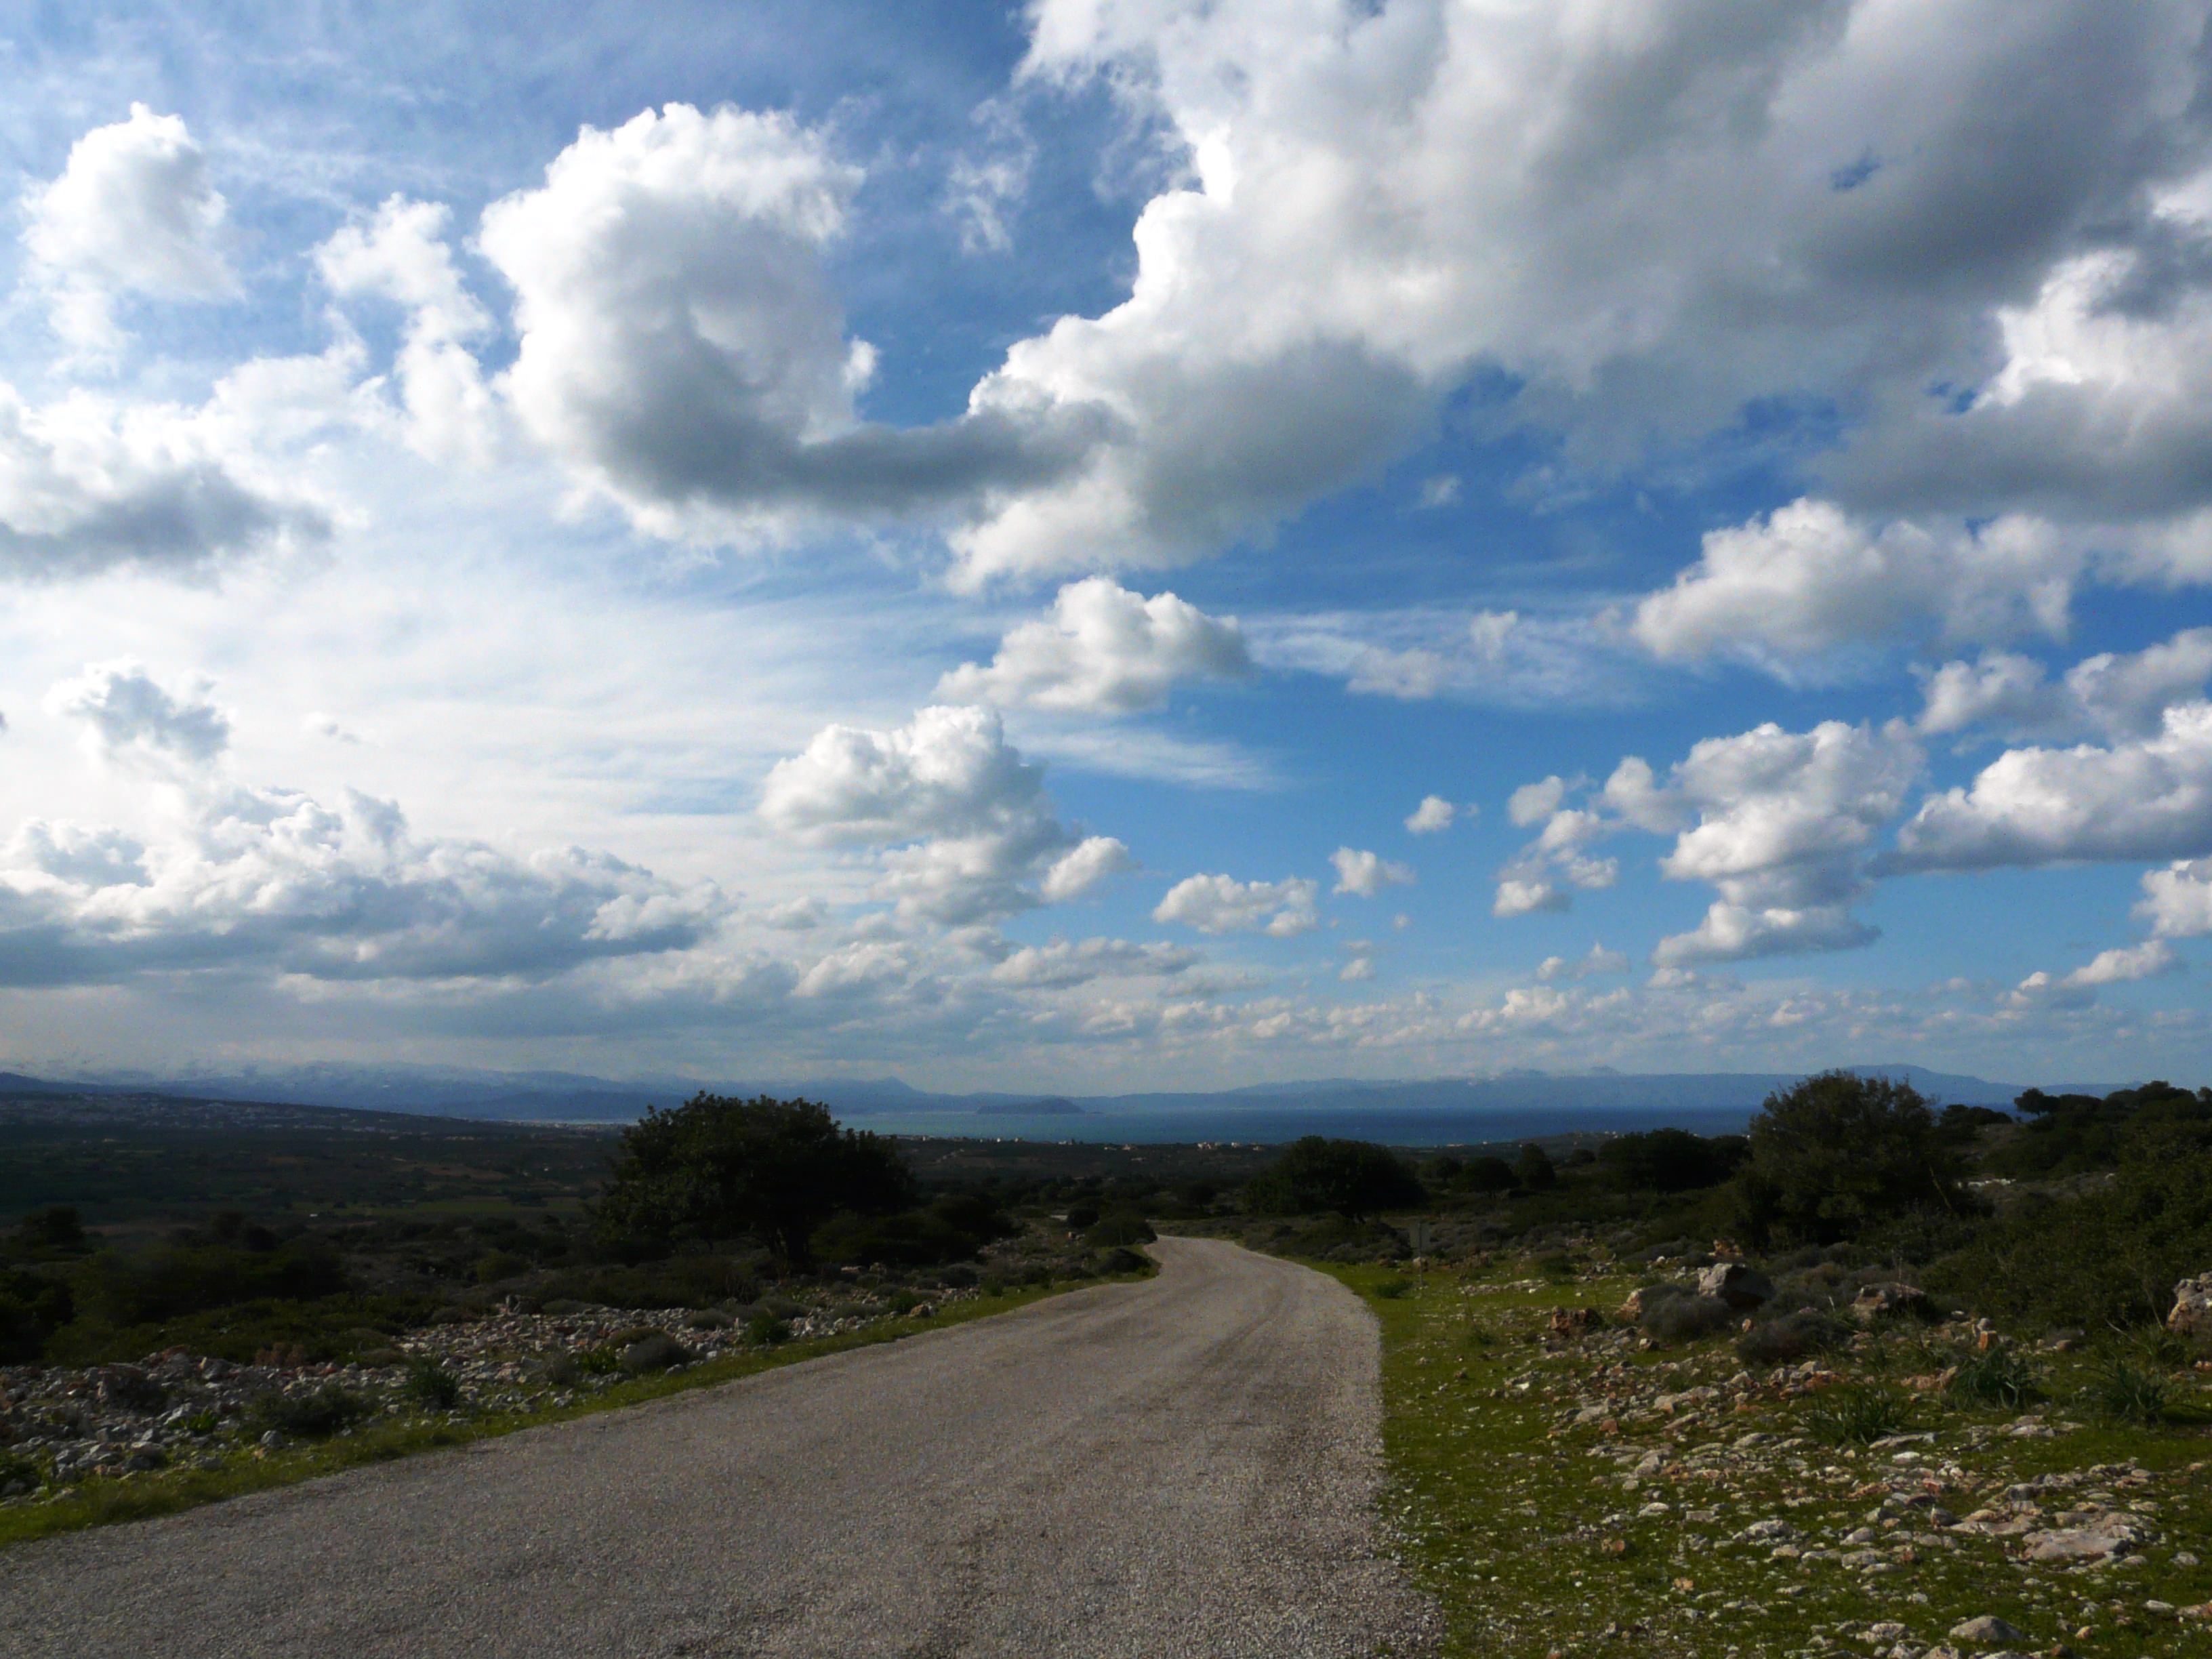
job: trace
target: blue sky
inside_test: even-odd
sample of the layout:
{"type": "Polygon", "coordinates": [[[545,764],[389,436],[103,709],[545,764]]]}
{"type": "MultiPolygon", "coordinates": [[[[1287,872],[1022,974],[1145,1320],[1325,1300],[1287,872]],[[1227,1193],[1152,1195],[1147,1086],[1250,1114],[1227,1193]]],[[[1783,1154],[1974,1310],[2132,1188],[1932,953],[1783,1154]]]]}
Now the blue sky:
{"type": "Polygon", "coordinates": [[[1546,1068],[1755,1069],[1904,1060],[2020,1079],[2212,1076],[2202,1000],[2212,923],[2212,157],[2203,3],[1474,3],[1474,0],[1040,0],[1023,7],[548,7],[524,30],[479,7],[0,7],[9,210],[0,252],[0,1059],[28,1069],[399,1060],[709,1076],[898,1072],[918,1082],[1067,1090],[1546,1068]]]}

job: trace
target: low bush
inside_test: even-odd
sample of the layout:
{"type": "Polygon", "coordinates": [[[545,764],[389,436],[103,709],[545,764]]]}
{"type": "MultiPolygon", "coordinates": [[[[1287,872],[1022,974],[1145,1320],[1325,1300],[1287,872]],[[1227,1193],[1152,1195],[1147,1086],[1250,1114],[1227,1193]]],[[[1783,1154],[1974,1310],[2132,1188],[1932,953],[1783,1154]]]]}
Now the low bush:
{"type": "Polygon", "coordinates": [[[665,1331],[654,1330],[623,1347],[620,1358],[621,1369],[628,1375],[639,1376],[666,1370],[691,1362],[696,1357],[692,1351],[665,1331]]]}
{"type": "Polygon", "coordinates": [[[2033,1370],[2011,1349],[1995,1348],[1972,1356],[1959,1364],[1944,1389],[1947,1397],[1957,1403],[2016,1410],[2040,1396],[2033,1370]]]}
{"type": "Polygon", "coordinates": [[[727,1330],[734,1328],[735,1321],[731,1314],[720,1309],[709,1308],[692,1310],[686,1317],[685,1323],[689,1328],[696,1330],[727,1330]]]}
{"type": "Polygon", "coordinates": [[[1667,1345],[1686,1343],[1717,1334],[1733,1323],[1735,1317],[1727,1304],[1716,1297],[1685,1293],[1659,1296],[1655,1299],[1648,1293],[1638,1322],[1639,1328],[1656,1341],[1667,1345]]]}
{"type": "Polygon", "coordinates": [[[1815,1310],[1803,1310],[1759,1322],[1738,1339],[1735,1352],[1748,1364],[1769,1366],[1801,1362],[1819,1353],[1833,1351],[1847,1343],[1850,1333],[1839,1322],[1815,1310]]]}
{"type": "Polygon", "coordinates": [[[2122,1357],[2111,1361],[2089,1385],[2084,1401],[2094,1413],[2116,1421],[2153,1425],[2165,1419],[2168,1400],[2168,1386],[2164,1377],[2122,1357]]]}
{"type": "Polygon", "coordinates": [[[1909,1430],[1911,1419],[1904,1401],[1882,1389],[1854,1386],[1833,1388],[1821,1394],[1805,1416],[1806,1431],[1814,1438],[1826,1443],[1866,1445],[1909,1430]]]}
{"type": "Polygon", "coordinates": [[[1379,1282],[1371,1287],[1371,1294],[1378,1298],[1393,1300],[1401,1298],[1413,1289],[1413,1281],[1403,1278],[1391,1278],[1379,1282]]]}
{"type": "Polygon", "coordinates": [[[610,1375],[620,1370],[620,1350],[611,1345],[598,1345],[579,1351],[574,1357],[573,1362],[577,1371],[585,1376],[610,1375]]]}
{"type": "Polygon", "coordinates": [[[1135,1249],[1117,1246],[1100,1252],[1095,1259],[1096,1270],[1102,1274],[1110,1275],[1145,1271],[1150,1265],[1149,1259],[1135,1249]]]}
{"type": "Polygon", "coordinates": [[[40,1467],[27,1457],[0,1451],[0,1496],[20,1495],[37,1489],[46,1482],[40,1467]]]}
{"type": "Polygon", "coordinates": [[[1141,1213],[1127,1210],[1117,1210],[1106,1212],[1086,1231],[1086,1242],[1094,1248],[1129,1247],[1153,1242],[1158,1237],[1155,1230],[1141,1213]]]}
{"type": "Polygon", "coordinates": [[[410,1363],[404,1389],[409,1398],[432,1410],[450,1411],[459,1404],[462,1392],[459,1379],[451,1371],[428,1358],[417,1358],[410,1363]]]}
{"type": "Polygon", "coordinates": [[[747,1340],[757,1345],[773,1346],[788,1340],[792,1334],[790,1326],[786,1321],[766,1310],[755,1314],[745,1322],[744,1333],[747,1340]]]}
{"type": "Polygon", "coordinates": [[[374,1404],[363,1395],[331,1382],[310,1393],[298,1395],[267,1395],[256,1401],[251,1410],[252,1421],[264,1431],[273,1430],[297,1439],[325,1439],[358,1423],[374,1413],[374,1404]]]}

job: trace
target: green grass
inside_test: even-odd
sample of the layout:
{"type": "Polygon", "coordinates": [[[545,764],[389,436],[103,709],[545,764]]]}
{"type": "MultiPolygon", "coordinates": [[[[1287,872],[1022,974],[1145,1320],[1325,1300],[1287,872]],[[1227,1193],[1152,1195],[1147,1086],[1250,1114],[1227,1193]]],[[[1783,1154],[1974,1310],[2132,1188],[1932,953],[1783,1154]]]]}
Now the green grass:
{"type": "MultiPolygon", "coordinates": [[[[2083,1659],[2154,1659],[2206,1652],[2212,1625],[2144,1610],[2154,1600],[2181,1608],[2212,1600],[2212,1565],[2176,1565],[2178,1551],[2212,1559],[2212,1433],[2201,1403],[2185,1412],[2169,1399],[2162,1426],[2118,1424],[2075,1408],[2081,1388],[2106,1367],[2088,1354],[2049,1361],[2050,1415],[2083,1425],[2051,1439],[2002,1437],[2018,1407],[1907,1388],[1905,1377],[1928,1368],[1913,1336],[1888,1333],[1877,1352],[1823,1356],[1859,1392],[1881,1399],[1884,1416],[1909,1399],[1913,1429],[1936,1431],[1936,1443],[1904,1449],[1991,1483],[2128,1461],[2160,1473],[2151,1489],[2119,1496],[2155,1501],[2160,1534],[2140,1565],[2083,1572],[2021,1564],[2002,1540],[1930,1533],[1917,1520],[1876,1534],[1885,1547],[1910,1537],[1919,1559],[1867,1577],[1838,1562],[1771,1559],[1770,1545],[1731,1542],[1755,1521],[1785,1519],[1809,1546],[1843,1549],[1839,1536],[1868,1522],[1899,1449],[1820,1443],[1810,1431],[1846,1389],[1759,1401],[1747,1413],[1694,1407],[1691,1426],[1571,1422],[1569,1407],[1594,1392],[1593,1357],[1584,1350],[1547,1351],[1539,1340],[1551,1309],[1565,1304],[1615,1307],[1636,1281],[1626,1276],[1523,1290],[1528,1264],[1507,1261],[1488,1273],[1433,1269],[1399,1292],[1402,1269],[1323,1266],[1367,1298],[1382,1328],[1387,1482],[1380,1504],[1386,1542],[1444,1613],[1443,1659],[1543,1659],[1549,1654],[1756,1659],[1812,1652],[1866,1655],[1865,1626],[1893,1618],[1908,1626],[1915,1650],[1941,1641],[1959,1620],[1995,1613],[2029,1633],[2022,1649],[2047,1650],[2063,1641],[2083,1659]],[[1660,1469],[1637,1479],[1629,1453],[1662,1449],[1660,1469]],[[1753,1452],[1734,1448],[1748,1433],[1776,1437],[1753,1452]]],[[[1669,1364],[1668,1389],[1718,1382],[1744,1368],[1723,1338],[1614,1356],[1632,1378],[1669,1364]]],[[[1988,1500],[1949,1493],[1938,1499],[1962,1516],[1988,1500]]]]}
{"type": "Polygon", "coordinates": [[[173,1470],[91,1480],[49,1501],[0,1506],[0,1548],[84,1528],[149,1518],[416,1454],[446,1449],[740,1380],[773,1369],[991,1317],[1067,1291],[1149,1276],[1131,1273],[1106,1279],[1021,1287],[944,1306],[932,1318],[891,1321],[867,1329],[733,1353],[680,1370],[624,1381],[563,1407],[380,1420],[337,1438],[265,1451],[258,1448],[234,1455],[218,1468],[173,1470]]]}

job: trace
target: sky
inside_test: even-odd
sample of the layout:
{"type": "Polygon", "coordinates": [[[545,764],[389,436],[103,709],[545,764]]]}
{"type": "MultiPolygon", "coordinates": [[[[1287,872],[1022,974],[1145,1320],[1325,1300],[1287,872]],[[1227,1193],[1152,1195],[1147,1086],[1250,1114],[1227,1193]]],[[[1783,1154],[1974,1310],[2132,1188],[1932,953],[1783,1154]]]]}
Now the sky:
{"type": "Polygon", "coordinates": [[[708,1078],[896,1073],[918,1085],[1081,1091],[1510,1070],[1775,1070],[1907,1061],[2014,1080],[2212,1079],[2212,0],[1031,0],[1030,4],[565,5],[78,3],[0,7],[0,1064],[44,1071],[394,1061],[708,1078]]]}

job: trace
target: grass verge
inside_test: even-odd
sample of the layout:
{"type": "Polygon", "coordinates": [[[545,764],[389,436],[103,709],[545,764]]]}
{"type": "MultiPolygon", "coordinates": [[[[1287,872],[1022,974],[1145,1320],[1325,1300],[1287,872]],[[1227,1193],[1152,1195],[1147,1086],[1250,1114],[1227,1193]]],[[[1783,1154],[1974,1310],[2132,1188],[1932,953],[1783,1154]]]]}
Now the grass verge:
{"type": "Polygon", "coordinates": [[[1546,1284],[1522,1261],[1426,1271],[1315,1263],[1364,1296],[1382,1327],[1387,1484],[1382,1506],[1386,1542],[1444,1613],[1446,1658],[1565,1659],[1589,1654],[1745,1659],[1864,1654],[1932,1659],[1931,1649],[2002,1648],[2088,1659],[2137,1659],[2212,1652],[2212,1418],[2206,1378],[2179,1373],[2166,1421],[2148,1425],[2098,1416],[2098,1356],[2033,1354],[2044,1406],[1933,1388],[1925,1370],[1948,1358],[1926,1328],[1885,1328],[1790,1376],[1739,1359],[1729,1335],[1651,1349],[1610,1316],[1636,1280],[1608,1275],[1546,1284]],[[2039,1538],[2083,1527],[2131,1530],[2130,1547],[2102,1563],[2029,1559],[2039,1538]],[[1953,1626],[1987,1614],[2014,1627],[2013,1638],[1951,1641],[1953,1626]],[[1595,1328],[1553,1332],[1553,1310],[1569,1305],[1602,1310],[1595,1328]]]}
{"type": "Polygon", "coordinates": [[[426,1451],[446,1449],[733,1382],[774,1369],[991,1317],[1069,1291],[1150,1276],[1129,1273],[1106,1278],[1015,1289],[949,1304],[926,1319],[900,1317],[860,1331],[746,1351],[664,1374],[625,1381],[566,1407],[485,1413],[450,1413],[375,1424],[326,1441],[239,1453],[215,1469],[179,1469],[87,1481],[52,1500],[0,1508],[0,1548],[85,1528],[150,1518],[426,1451]]]}

